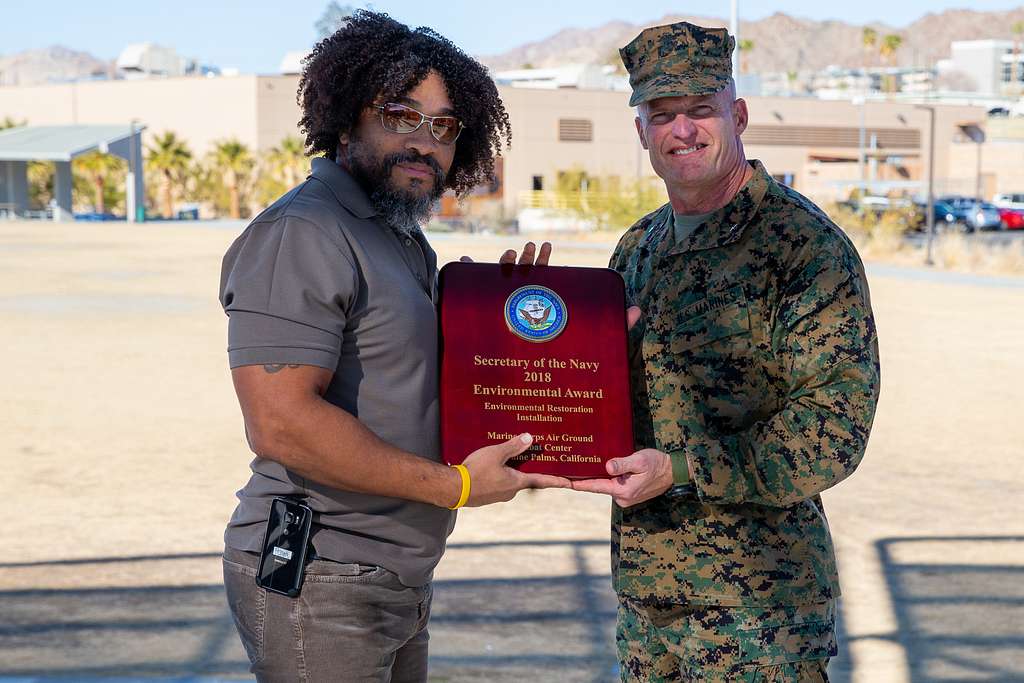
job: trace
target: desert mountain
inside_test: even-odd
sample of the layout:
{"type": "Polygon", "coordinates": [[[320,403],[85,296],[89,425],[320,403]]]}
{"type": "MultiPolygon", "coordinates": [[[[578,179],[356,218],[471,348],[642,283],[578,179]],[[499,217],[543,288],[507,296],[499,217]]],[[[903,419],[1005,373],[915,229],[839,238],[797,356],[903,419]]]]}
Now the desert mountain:
{"type": "Polygon", "coordinates": [[[88,53],[76,51],[62,46],[52,46],[48,48],[30,50],[10,55],[0,55],[0,86],[31,85],[50,82],[82,79],[97,75],[110,75],[113,71],[112,63],[98,59],[88,53]]]}
{"type": "MultiPolygon", "coordinates": [[[[758,21],[740,21],[740,39],[753,41],[753,48],[741,53],[741,71],[748,72],[816,71],[831,65],[849,67],[890,65],[926,67],[949,55],[951,42],[957,40],[994,39],[1014,40],[1013,25],[1024,20],[1024,6],[1010,10],[983,12],[966,9],[929,13],[907,26],[899,28],[876,22],[867,25],[876,31],[878,43],[873,49],[863,44],[864,26],[837,21],[818,21],[799,18],[779,12],[758,21]],[[902,38],[900,46],[892,57],[883,59],[878,50],[883,37],[892,33],[902,38]]],[[[569,28],[561,30],[542,40],[526,44],[500,54],[479,57],[494,70],[517,69],[527,65],[545,67],[574,63],[620,64],[616,50],[635,37],[644,27],[683,20],[707,26],[728,26],[725,18],[670,14],[658,19],[635,24],[623,21],[611,21],[595,28],[569,28]]],[[[61,46],[47,48],[0,56],[0,86],[23,85],[88,78],[97,75],[114,75],[113,63],[61,46]]],[[[1024,36],[1017,37],[1024,51],[1024,36]]]]}
{"type": "MultiPolygon", "coordinates": [[[[837,21],[813,21],[776,13],[759,21],[740,21],[740,39],[753,41],[753,48],[742,55],[744,72],[774,72],[819,70],[831,65],[854,67],[866,65],[933,66],[936,60],[950,56],[950,42],[957,40],[994,39],[1013,40],[1012,25],[1024,20],[1024,6],[1006,11],[949,10],[937,14],[929,13],[906,27],[898,28],[881,23],[867,24],[877,32],[879,45],[885,35],[893,34],[901,36],[901,45],[891,60],[882,59],[877,48],[866,48],[863,43],[863,26],[837,21]]],[[[538,68],[573,63],[618,63],[617,49],[634,38],[644,27],[682,21],[708,26],[728,27],[728,19],[675,14],[640,24],[616,21],[591,29],[564,29],[545,39],[524,45],[500,54],[480,57],[493,70],[516,69],[528,64],[538,68]]]]}

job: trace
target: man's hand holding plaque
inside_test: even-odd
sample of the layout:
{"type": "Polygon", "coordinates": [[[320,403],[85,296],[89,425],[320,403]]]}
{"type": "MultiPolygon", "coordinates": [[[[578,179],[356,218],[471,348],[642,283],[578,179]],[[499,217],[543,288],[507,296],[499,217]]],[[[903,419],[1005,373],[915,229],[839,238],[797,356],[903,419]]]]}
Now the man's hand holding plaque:
{"type": "Polygon", "coordinates": [[[525,432],[501,443],[481,448],[470,454],[462,463],[469,471],[471,487],[466,507],[476,507],[498,502],[508,502],[520,491],[525,489],[570,488],[571,481],[563,477],[536,473],[525,473],[506,466],[511,459],[519,456],[533,444],[533,437],[525,432]]]}
{"type": "MultiPolygon", "coordinates": [[[[667,454],[653,449],[643,449],[625,457],[611,459],[605,462],[607,477],[571,481],[571,486],[574,490],[609,495],[619,507],[630,507],[644,502],[662,494],[673,485],[674,480],[671,460],[667,454]]],[[[639,320],[642,314],[641,309],[635,306],[627,309],[627,326],[630,331],[639,320]]]]}
{"type": "MultiPolygon", "coordinates": [[[[534,253],[528,244],[517,265],[514,254],[505,253],[500,264],[451,263],[441,272],[441,326],[442,332],[441,413],[442,457],[447,463],[458,464],[466,452],[478,445],[504,442],[525,431],[533,435],[533,443],[522,453],[510,457],[509,464],[524,473],[549,474],[572,478],[608,477],[604,462],[633,451],[631,408],[626,351],[627,318],[622,277],[609,269],[533,266],[534,253]]],[[[550,247],[543,245],[536,263],[546,263],[550,247]]],[[[635,321],[639,311],[629,313],[635,321]]]]}
{"type": "Polygon", "coordinates": [[[609,478],[599,478],[572,481],[571,486],[575,490],[609,495],[621,507],[629,507],[643,502],[662,494],[673,485],[673,474],[671,462],[666,454],[653,449],[643,449],[626,457],[611,459],[605,464],[609,478]]]}

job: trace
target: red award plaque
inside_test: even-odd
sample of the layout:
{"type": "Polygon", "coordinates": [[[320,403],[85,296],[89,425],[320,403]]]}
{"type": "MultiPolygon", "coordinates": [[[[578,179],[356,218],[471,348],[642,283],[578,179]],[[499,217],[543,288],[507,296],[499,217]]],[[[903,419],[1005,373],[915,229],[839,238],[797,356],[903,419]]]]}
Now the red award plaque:
{"type": "Polygon", "coordinates": [[[456,262],[445,265],[440,272],[441,364],[441,449],[444,462],[456,465],[477,448],[506,440],[527,431],[535,437],[531,448],[508,464],[524,471],[578,478],[607,477],[604,461],[633,452],[632,417],[627,356],[624,284],[620,275],[609,269],[550,266],[527,266],[456,262]]]}

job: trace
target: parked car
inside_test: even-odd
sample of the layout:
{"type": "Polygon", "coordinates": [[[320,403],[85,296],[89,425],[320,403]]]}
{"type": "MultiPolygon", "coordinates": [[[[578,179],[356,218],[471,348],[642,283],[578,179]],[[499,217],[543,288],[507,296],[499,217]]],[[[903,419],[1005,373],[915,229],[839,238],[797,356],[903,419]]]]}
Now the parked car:
{"type": "Polygon", "coordinates": [[[943,197],[939,200],[962,212],[963,219],[972,230],[996,230],[1002,228],[1002,221],[998,209],[994,204],[987,202],[978,202],[975,198],[967,197],[943,197]]]}
{"type": "Polygon", "coordinates": [[[856,212],[872,213],[878,216],[893,208],[891,200],[887,197],[873,196],[865,196],[861,197],[848,199],[837,203],[841,206],[856,212]]]}
{"type": "Polygon", "coordinates": [[[877,221],[886,220],[893,221],[900,226],[901,230],[904,234],[923,230],[925,225],[923,204],[917,203],[910,197],[888,197],[866,196],[859,199],[851,199],[839,202],[838,205],[849,209],[863,216],[871,216],[877,221]]]}
{"type": "Polygon", "coordinates": [[[1009,230],[1024,229],[1024,209],[1002,208],[998,208],[1003,228],[1009,230]]]}
{"type": "Polygon", "coordinates": [[[998,208],[1006,208],[1024,210],[1024,193],[1003,193],[995,195],[993,202],[998,208]]]}
{"type": "Polygon", "coordinates": [[[989,202],[982,202],[974,204],[968,211],[968,221],[976,230],[998,230],[1002,229],[1002,219],[1000,215],[998,207],[989,202]]]}
{"type": "Polygon", "coordinates": [[[73,216],[75,221],[86,221],[90,222],[101,221],[125,220],[123,216],[117,216],[110,213],[88,212],[84,212],[82,213],[75,213],[73,216]]]}
{"type": "MultiPolygon", "coordinates": [[[[958,209],[951,204],[937,199],[934,203],[934,211],[935,233],[953,232],[960,233],[969,233],[975,231],[967,219],[965,210],[958,209]]],[[[916,229],[923,231],[927,230],[926,211],[926,203],[918,201],[915,205],[917,209],[917,221],[916,229]]]]}

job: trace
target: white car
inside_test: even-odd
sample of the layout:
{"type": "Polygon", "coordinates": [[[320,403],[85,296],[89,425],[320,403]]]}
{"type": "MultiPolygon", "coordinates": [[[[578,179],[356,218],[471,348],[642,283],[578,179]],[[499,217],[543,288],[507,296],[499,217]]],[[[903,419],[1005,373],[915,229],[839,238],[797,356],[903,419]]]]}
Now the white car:
{"type": "Polygon", "coordinates": [[[995,195],[992,202],[998,207],[1003,208],[1007,208],[1019,210],[1024,210],[1024,193],[1005,193],[995,195]]]}

